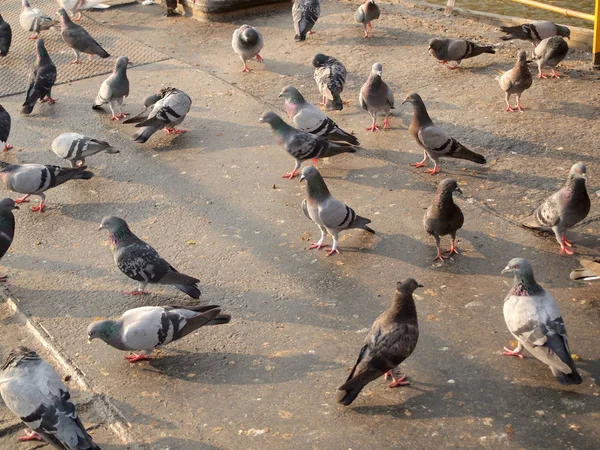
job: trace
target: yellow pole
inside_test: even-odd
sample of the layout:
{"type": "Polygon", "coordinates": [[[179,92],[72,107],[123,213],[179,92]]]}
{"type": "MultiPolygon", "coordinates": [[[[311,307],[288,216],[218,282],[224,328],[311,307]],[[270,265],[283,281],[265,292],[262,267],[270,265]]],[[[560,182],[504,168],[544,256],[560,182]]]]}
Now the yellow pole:
{"type": "MultiPolygon", "coordinates": [[[[511,1],[521,3],[526,5],[543,9],[564,15],[568,17],[573,17],[594,22],[595,20],[595,16],[591,14],[584,13],[577,11],[551,5],[540,2],[533,0],[509,0],[511,1]]],[[[598,13],[598,0],[596,0],[596,18],[598,13]]]]}
{"type": "Polygon", "coordinates": [[[593,48],[593,66],[600,66],[600,0],[596,0],[595,5],[595,20],[594,27],[593,48]]]}

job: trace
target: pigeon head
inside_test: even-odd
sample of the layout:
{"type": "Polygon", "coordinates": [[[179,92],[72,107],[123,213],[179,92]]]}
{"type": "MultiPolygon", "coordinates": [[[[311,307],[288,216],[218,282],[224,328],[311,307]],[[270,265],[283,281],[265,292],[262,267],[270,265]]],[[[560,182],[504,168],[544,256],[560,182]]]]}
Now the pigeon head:
{"type": "Polygon", "coordinates": [[[132,66],[134,64],[133,63],[129,61],[128,57],[124,56],[120,56],[117,60],[115,64],[115,72],[120,71],[125,71],[128,66],[132,66]]]}
{"type": "Polygon", "coordinates": [[[450,196],[453,192],[457,192],[462,193],[461,189],[459,188],[457,183],[455,180],[447,178],[441,181],[438,187],[438,193],[443,194],[450,194],[450,196]]]}
{"type": "Polygon", "coordinates": [[[16,204],[13,199],[9,198],[6,198],[1,201],[0,202],[0,211],[2,212],[11,211],[15,209],[19,209],[19,208],[16,204]]]}
{"type": "Polygon", "coordinates": [[[116,216],[107,216],[102,219],[99,230],[106,229],[112,234],[119,233],[125,231],[130,232],[127,224],[125,220],[116,216]]]}
{"type": "Polygon", "coordinates": [[[313,180],[320,177],[322,178],[318,170],[313,166],[309,165],[309,166],[304,167],[301,174],[300,181],[304,181],[305,180],[309,183],[313,180]]]}
{"type": "Polygon", "coordinates": [[[94,339],[100,339],[104,341],[111,340],[118,336],[120,332],[120,328],[117,322],[113,320],[101,320],[92,323],[87,327],[88,343],[90,343],[94,339]]]}
{"type": "MultiPolygon", "coordinates": [[[[60,17],[61,23],[61,25],[64,25],[71,22],[70,18],[68,15],[68,14],[64,8],[60,8],[57,12],[57,13],[60,17]]],[[[27,0],[23,0],[24,2],[27,0]]]]}
{"type": "Polygon", "coordinates": [[[402,102],[402,104],[410,103],[414,105],[418,103],[422,103],[422,100],[419,94],[415,93],[411,93],[413,94],[409,94],[402,102]]]}
{"type": "Polygon", "coordinates": [[[319,53],[314,56],[312,63],[313,67],[317,68],[321,67],[326,64],[330,57],[319,53]]]}
{"type": "Polygon", "coordinates": [[[13,349],[9,354],[4,364],[0,370],[4,370],[10,367],[15,367],[22,361],[29,359],[40,359],[36,352],[24,346],[20,346],[13,349]]]}
{"type": "Polygon", "coordinates": [[[511,295],[524,296],[528,296],[543,291],[543,289],[535,280],[532,267],[526,259],[522,258],[513,258],[502,271],[502,274],[510,272],[514,273],[514,282],[512,290],[510,292],[511,295]]]}
{"type": "Polygon", "coordinates": [[[518,278],[529,275],[529,276],[533,277],[533,270],[530,264],[526,259],[522,258],[513,258],[508,264],[502,271],[501,274],[512,273],[518,278]]]}
{"type": "Polygon", "coordinates": [[[397,282],[396,286],[396,290],[401,293],[405,293],[412,294],[417,288],[421,288],[425,286],[420,284],[415,280],[412,278],[408,278],[401,281],[397,282]]]}
{"type": "Polygon", "coordinates": [[[304,98],[296,88],[292,86],[287,86],[283,88],[278,97],[283,97],[284,99],[292,101],[294,103],[298,103],[304,101],[304,98]]]}
{"type": "Polygon", "coordinates": [[[587,175],[586,168],[585,164],[581,162],[578,162],[571,167],[569,174],[569,179],[582,179],[586,180],[587,179],[587,175]]]}
{"type": "Polygon", "coordinates": [[[273,128],[277,128],[283,124],[285,124],[285,123],[281,118],[281,117],[274,112],[271,111],[263,113],[259,119],[259,123],[267,123],[273,127],[273,128]]]}
{"type": "Polygon", "coordinates": [[[382,67],[381,63],[374,63],[372,67],[371,74],[371,76],[377,76],[381,77],[382,75],[382,67]]]}
{"type": "Polygon", "coordinates": [[[326,184],[319,171],[313,166],[310,165],[303,168],[300,179],[300,182],[306,180],[309,197],[317,197],[326,196],[330,195],[326,184]]]}
{"type": "Polygon", "coordinates": [[[28,0],[22,0],[22,9],[29,8],[30,8],[30,5],[28,0]]]}
{"type": "Polygon", "coordinates": [[[438,50],[443,46],[443,42],[442,40],[433,38],[434,39],[430,39],[428,43],[428,49],[430,50],[432,49],[437,51],[438,50]]]}
{"type": "Polygon", "coordinates": [[[558,35],[564,37],[568,39],[570,39],[570,34],[571,36],[570,30],[568,27],[560,25],[556,25],[558,35]]]}
{"type": "Polygon", "coordinates": [[[527,63],[527,55],[525,51],[521,50],[519,50],[517,54],[517,59],[519,64],[523,65],[527,63]]]}
{"type": "Polygon", "coordinates": [[[39,58],[44,57],[48,57],[49,55],[45,47],[44,39],[42,38],[38,38],[36,44],[37,54],[39,58]]]}

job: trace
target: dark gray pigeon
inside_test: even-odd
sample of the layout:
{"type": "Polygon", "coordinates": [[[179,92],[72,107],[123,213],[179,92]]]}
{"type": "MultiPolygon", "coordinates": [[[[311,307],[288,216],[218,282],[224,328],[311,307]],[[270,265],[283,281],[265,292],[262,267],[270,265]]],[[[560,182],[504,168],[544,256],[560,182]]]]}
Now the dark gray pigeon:
{"type": "Polygon", "coordinates": [[[328,254],[330,256],[335,253],[340,253],[338,249],[338,236],[341,231],[351,229],[361,229],[371,233],[376,233],[367,225],[372,222],[370,219],[357,215],[353,209],[338,200],[331,195],[324,180],[318,170],[312,166],[308,166],[303,169],[300,181],[306,180],[307,184],[307,196],[302,203],[302,208],[305,216],[316,224],[319,228],[321,232],[321,236],[318,242],[312,244],[308,249],[320,249],[329,246],[323,243],[329,233],[333,239],[333,244],[328,254]]]}
{"type": "Polygon", "coordinates": [[[517,101],[516,108],[520,111],[524,110],[520,104],[520,99],[523,92],[531,87],[533,82],[532,76],[527,64],[526,52],[521,50],[517,55],[517,61],[512,69],[499,75],[497,78],[502,89],[505,93],[505,99],[507,106],[506,111],[515,111],[510,104],[510,97],[515,93],[517,101]]]}
{"type": "Polygon", "coordinates": [[[312,29],[319,17],[320,13],[320,5],[319,0],[294,0],[292,8],[292,15],[296,34],[294,39],[297,41],[306,41],[306,34],[313,34],[312,29]]]}
{"type": "Polygon", "coordinates": [[[129,96],[129,81],[127,77],[127,67],[132,65],[127,56],[122,56],[117,59],[113,73],[106,79],[102,83],[100,89],[93,105],[91,109],[100,109],[103,105],[108,104],[112,114],[110,120],[118,120],[129,115],[122,112],[121,107],[125,97],[129,96]],[[117,109],[119,114],[114,114],[117,109]]]}
{"type": "Polygon", "coordinates": [[[574,280],[583,281],[590,281],[600,279],[600,263],[595,261],[585,260],[581,260],[580,262],[583,268],[576,269],[572,271],[570,275],[570,279],[574,280]]]}
{"type": "Polygon", "coordinates": [[[69,161],[71,167],[79,167],[85,164],[85,159],[88,157],[104,151],[109,154],[119,153],[119,150],[114,149],[108,142],[92,138],[76,133],[63,133],[53,140],[51,147],[54,153],[58,156],[69,161]]]}
{"type": "Polygon", "coordinates": [[[536,44],[546,38],[558,35],[563,37],[570,38],[570,31],[568,27],[559,25],[549,21],[542,20],[515,26],[503,26],[499,29],[508,35],[500,37],[503,40],[508,40],[517,39],[526,40],[536,44]]]}
{"type": "Polygon", "coordinates": [[[314,78],[320,93],[323,97],[322,105],[328,110],[343,110],[343,102],[341,98],[341,94],[343,90],[346,79],[347,73],[345,66],[339,61],[333,57],[324,55],[319,53],[314,56],[312,63],[313,67],[315,67],[314,78]]]}
{"type": "Polygon", "coordinates": [[[4,21],[2,15],[0,15],[0,57],[4,57],[8,55],[12,40],[12,32],[11,27],[8,23],[4,21]]]}
{"type": "Polygon", "coordinates": [[[447,259],[454,253],[459,254],[455,244],[456,233],[462,226],[464,222],[464,217],[462,211],[453,201],[453,192],[457,192],[462,193],[455,180],[449,179],[443,179],[439,185],[433,203],[427,210],[423,219],[424,229],[429,235],[434,237],[437,250],[437,255],[433,261],[447,259]],[[440,237],[450,235],[452,239],[450,248],[447,256],[444,256],[440,248],[440,237]]]}
{"type": "Polygon", "coordinates": [[[91,59],[95,54],[101,58],[107,58],[110,56],[92,37],[85,29],[71,20],[64,8],[60,8],[59,10],[61,26],[61,35],[64,41],[74,52],[77,57],[71,63],[79,63],[79,57],[80,53],[88,54],[88,59],[91,59]]]}
{"type": "Polygon", "coordinates": [[[94,339],[100,339],[118,350],[140,352],[125,357],[131,363],[142,360],[148,360],[150,355],[155,348],[164,346],[189,334],[204,326],[211,325],[228,324],[232,317],[228,314],[221,314],[220,306],[215,305],[203,306],[148,306],[135,308],[127,311],[117,320],[106,320],[96,321],[90,324],[87,330],[89,343],[94,339]]]}
{"type": "Polygon", "coordinates": [[[87,166],[82,166],[78,168],[66,168],[52,165],[30,164],[10,164],[0,161],[0,179],[9,190],[26,195],[22,198],[14,201],[18,204],[28,202],[29,197],[33,195],[40,197],[41,200],[38,206],[31,208],[31,211],[37,211],[42,212],[46,206],[45,199],[45,192],[70,180],[77,179],[92,179],[93,173],[86,170],[87,166]]]}
{"type": "Polygon", "coordinates": [[[428,50],[430,55],[436,58],[440,64],[445,64],[450,61],[455,61],[457,65],[451,66],[446,66],[450,69],[457,69],[462,60],[478,56],[484,53],[494,54],[496,53],[492,46],[481,46],[471,41],[463,39],[434,39],[429,40],[429,46],[428,50]]]}
{"type": "Polygon", "coordinates": [[[235,53],[239,56],[243,63],[243,68],[242,72],[252,72],[247,66],[247,61],[255,58],[259,62],[263,62],[263,58],[259,54],[263,47],[264,43],[263,37],[259,30],[249,25],[242,25],[241,27],[233,32],[232,43],[232,47],[235,53]]]}
{"type": "MultiPolygon", "coordinates": [[[[0,203],[0,259],[7,253],[13,241],[15,230],[15,219],[12,211],[19,208],[11,198],[4,198],[0,203]]],[[[0,282],[4,282],[7,281],[7,276],[0,276],[0,282]]]]}
{"type": "Polygon", "coordinates": [[[384,130],[390,127],[389,118],[391,109],[394,109],[394,97],[391,89],[382,79],[382,65],[376,62],[372,67],[371,73],[367,80],[363,85],[359,94],[359,103],[363,110],[367,111],[373,120],[372,126],[366,129],[374,132],[379,128],[377,124],[377,115],[385,114],[385,119],[383,125],[384,130]]]}
{"type": "Polygon", "coordinates": [[[47,102],[52,105],[58,100],[51,97],[51,92],[57,77],[56,67],[49,56],[44,45],[44,40],[40,38],[36,41],[37,51],[37,56],[35,65],[29,76],[29,86],[26,94],[26,98],[22,108],[21,113],[27,115],[31,113],[38,100],[42,103],[47,102]]]}
{"type": "Polygon", "coordinates": [[[375,2],[375,0],[366,0],[364,4],[360,5],[355,13],[355,19],[358,23],[362,24],[365,34],[364,38],[369,38],[369,31],[372,27],[372,21],[380,18],[380,10],[378,6],[375,2]]]}
{"type": "Polygon", "coordinates": [[[144,290],[147,284],[156,284],[171,285],[193,298],[198,299],[201,293],[197,285],[200,281],[196,278],[180,273],[161,257],[155,249],[137,237],[130,229],[125,220],[115,216],[104,217],[99,228],[108,230],[110,247],[117,265],[121,272],[130,278],[139,282],[139,286],[135,290],[123,292],[124,294],[131,295],[146,294],[144,290]]]}
{"type": "Polygon", "coordinates": [[[37,39],[40,32],[48,29],[58,24],[58,22],[49,17],[41,10],[36,8],[32,8],[28,0],[22,0],[22,10],[20,14],[19,21],[22,28],[27,32],[34,32],[35,34],[28,39],[37,39]]]}
{"type": "Polygon", "coordinates": [[[3,151],[8,151],[14,147],[9,145],[7,143],[10,133],[11,127],[11,118],[9,113],[0,104],[0,144],[3,148],[3,151]]]}
{"type": "Polygon", "coordinates": [[[566,328],[556,301],[553,296],[535,281],[532,267],[527,260],[520,258],[513,258],[501,273],[513,272],[514,276],[514,282],[504,301],[504,317],[509,330],[519,343],[516,349],[512,350],[505,347],[502,355],[524,357],[521,353],[523,347],[527,350],[536,358],[549,366],[554,376],[561,385],[582,384],[582,379],[574,364],[569,347],[566,328]]]}
{"type": "Polygon", "coordinates": [[[344,131],[332,120],[314,105],[307,102],[299,91],[294,86],[286,86],[278,96],[285,98],[285,108],[295,127],[299,129],[324,138],[331,141],[337,141],[346,142],[353,145],[359,145],[358,139],[351,134],[344,131]]]}
{"type": "Polygon", "coordinates": [[[63,450],[100,450],[99,446],[95,444],[80,420],[68,390],[55,370],[34,351],[22,346],[12,350],[0,371],[0,393],[8,409],[19,418],[29,429],[24,437],[18,440],[42,440],[54,447],[63,450]]]}
{"type": "Polygon", "coordinates": [[[566,41],[561,36],[554,36],[543,40],[535,47],[533,54],[533,60],[537,62],[539,73],[539,78],[547,78],[547,76],[543,74],[543,67],[549,67],[552,69],[552,78],[560,78],[560,76],[556,73],[555,68],[567,55],[569,51],[569,47],[566,41]]]}
{"type": "Polygon", "coordinates": [[[350,405],[367,384],[384,375],[386,379],[391,376],[393,380],[389,387],[409,385],[405,375],[399,374],[399,365],[411,355],[416,346],[419,335],[417,312],[413,296],[414,291],[418,288],[423,286],[411,278],[409,278],[397,283],[394,300],[391,307],[380,315],[373,324],[360,351],[358,358],[351,371],[346,382],[338,388],[337,401],[345,406],[350,405]]]}
{"type": "Polygon", "coordinates": [[[478,164],[486,164],[485,157],[470,150],[464,146],[455,139],[449,136],[445,131],[433,124],[422,99],[418,94],[412,93],[401,104],[412,103],[414,112],[412,120],[409,128],[409,133],[424,150],[424,157],[422,161],[412,165],[416,168],[426,166],[427,157],[434,162],[434,168],[426,170],[425,173],[437,174],[440,170],[436,161],[441,157],[447,157],[472,161],[478,164]]]}
{"type": "Polygon", "coordinates": [[[529,216],[523,220],[522,225],[528,228],[552,228],[557,241],[561,247],[561,254],[573,254],[572,243],[566,239],[567,230],[586,218],[590,210],[591,204],[586,188],[587,173],[585,164],[578,162],[571,167],[566,183],[561,189],[549,197],[529,216]]]}
{"type": "Polygon", "coordinates": [[[297,161],[292,172],[284,174],[283,178],[292,178],[298,175],[298,171],[302,162],[311,159],[316,163],[319,158],[326,158],[338,155],[344,153],[355,153],[357,148],[345,143],[332,142],[310,133],[292,127],[285,122],[275,112],[265,112],[259,120],[259,123],[268,123],[271,127],[278,145],[284,148],[297,161]]]}

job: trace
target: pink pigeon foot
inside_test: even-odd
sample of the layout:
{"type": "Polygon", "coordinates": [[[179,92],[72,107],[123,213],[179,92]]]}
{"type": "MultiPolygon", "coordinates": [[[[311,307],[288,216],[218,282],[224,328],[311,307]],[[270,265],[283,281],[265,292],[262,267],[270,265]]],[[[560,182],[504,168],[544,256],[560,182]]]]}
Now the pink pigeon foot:
{"type": "Polygon", "coordinates": [[[311,246],[308,247],[308,249],[316,249],[320,250],[321,248],[325,248],[330,246],[327,244],[312,243],[311,246]]]}
{"type": "Polygon", "coordinates": [[[123,291],[123,294],[126,295],[133,295],[131,296],[140,295],[145,295],[149,293],[143,290],[135,289],[133,290],[127,291],[123,291]]]}
{"type": "Polygon", "coordinates": [[[458,68],[460,66],[456,65],[452,66],[448,65],[447,68],[451,70],[454,70],[458,68]]]}
{"type": "Polygon", "coordinates": [[[562,240],[562,242],[566,245],[570,247],[573,247],[573,242],[567,240],[565,235],[564,237],[563,235],[562,240]]]}
{"type": "Polygon", "coordinates": [[[296,170],[294,170],[293,172],[287,173],[282,176],[282,178],[286,178],[291,179],[298,175],[300,173],[296,170]]]}
{"type": "Polygon", "coordinates": [[[539,79],[546,79],[549,77],[543,74],[543,73],[539,73],[539,79]]]}
{"type": "Polygon", "coordinates": [[[90,54],[88,54],[88,61],[92,60],[92,59],[94,55],[90,54]]]}
{"type": "Polygon", "coordinates": [[[23,203],[27,203],[31,201],[29,199],[30,195],[27,195],[19,199],[16,199],[15,202],[18,206],[19,205],[23,203]]]}
{"type": "Polygon", "coordinates": [[[551,77],[554,78],[561,78],[561,76],[557,74],[555,70],[553,68],[552,71],[551,77]]]}
{"type": "Polygon", "coordinates": [[[249,72],[247,73],[251,72],[251,69],[247,67],[247,66],[244,62],[244,65],[242,70],[243,74],[245,72],[249,72]]]}
{"type": "Polygon", "coordinates": [[[53,104],[57,102],[58,100],[59,99],[54,99],[50,97],[46,97],[46,98],[40,100],[41,103],[45,103],[48,102],[49,104],[53,104]]]}
{"type": "Polygon", "coordinates": [[[33,36],[28,37],[29,40],[35,40],[39,38],[39,36],[37,33],[33,36]]]}
{"type": "Polygon", "coordinates": [[[410,166],[417,168],[425,167],[426,165],[427,158],[424,158],[423,160],[419,162],[414,164],[410,164],[410,166]]]}
{"type": "Polygon", "coordinates": [[[77,59],[76,59],[72,61],[71,60],[71,64],[78,64],[81,62],[77,59]]]}
{"type": "Polygon", "coordinates": [[[401,386],[411,385],[410,384],[410,382],[406,380],[406,375],[402,375],[399,379],[397,379],[392,375],[393,382],[389,384],[390,389],[391,388],[401,386]]]}
{"type": "Polygon", "coordinates": [[[504,347],[503,350],[504,350],[502,354],[506,356],[514,356],[518,357],[522,359],[524,358],[524,355],[520,353],[521,352],[516,349],[512,350],[506,347],[504,347]]]}
{"type": "Polygon", "coordinates": [[[448,259],[448,257],[443,255],[441,251],[442,250],[438,248],[437,251],[437,256],[433,259],[433,263],[434,262],[438,260],[442,261],[442,262],[446,259],[448,259]]]}
{"type": "Polygon", "coordinates": [[[186,133],[186,130],[178,129],[173,128],[175,127],[168,127],[164,130],[169,134],[174,134],[178,135],[186,133]]]}
{"type": "Polygon", "coordinates": [[[453,240],[452,240],[450,249],[447,250],[449,256],[453,254],[459,254],[458,250],[455,245],[455,241],[453,240]]]}
{"type": "Polygon", "coordinates": [[[388,380],[391,376],[392,378],[392,371],[390,370],[386,372],[385,371],[384,378],[386,380],[388,380]]]}
{"type": "Polygon", "coordinates": [[[311,34],[316,34],[316,32],[311,30],[306,34],[313,35],[311,34]]]}
{"type": "Polygon", "coordinates": [[[261,63],[265,62],[264,61],[264,59],[259,55],[261,54],[257,54],[256,56],[256,60],[261,63]]]}
{"type": "Polygon", "coordinates": [[[447,64],[447,61],[445,60],[439,60],[438,62],[443,65],[447,64]]]}
{"type": "Polygon", "coordinates": [[[386,117],[383,124],[383,129],[385,130],[391,128],[390,122],[389,121],[389,117],[386,117]]]}
{"type": "Polygon", "coordinates": [[[428,169],[424,171],[424,173],[428,173],[432,175],[434,175],[440,172],[440,170],[436,163],[433,169],[428,169]]]}
{"type": "Polygon", "coordinates": [[[12,146],[7,144],[6,144],[5,143],[3,150],[5,152],[15,147],[12,146]]]}
{"type": "Polygon", "coordinates": [[[374,124],[370,127],[366,128],[367,131],[372,131],[374,132],[378,130],[379,128],[377,124],[374,124]]]}
{"type": "Polygon", "coordinates": [[[127,355],[123,357],[128,360],[131,364],[132,363],[145,360],[149,360],[149,357],[143,354],[135,354],[131,355],[127,355]]]}
{"type": "Polygon", "coordinates": [[[573,255],[574,253],[574,251],[570,249],[566,246],[564,242],[562,243],[561,244],[561,249],[560,253],[562,254],[573,255]]]}
{"type": "Polygon", "coordinates": [[[335,253],[340,254],[339,250],[335,249],[332,249],[328,252],[328,256],[332,256],[335,253]]]}
{"type": "Polygon", "coordinates": [[[18,438],[19,441],[33,441],[31,440],[43,441],[43,438],[37,433],[31,430],[27,429],[24,435],[18,438]]]}
{"type": "Polygon", "coordinates": [[[505,111],[508,112],[513,112],[516,110],[514,109],[509,105],[507,105],[507,107],[505,111]]]}
{"type": "Polygon", "coordinates": [[[46,206],[45,202],[43,200],[39,205],[31,208],[31,211],[34,212],[43,212],[46,206]]]}

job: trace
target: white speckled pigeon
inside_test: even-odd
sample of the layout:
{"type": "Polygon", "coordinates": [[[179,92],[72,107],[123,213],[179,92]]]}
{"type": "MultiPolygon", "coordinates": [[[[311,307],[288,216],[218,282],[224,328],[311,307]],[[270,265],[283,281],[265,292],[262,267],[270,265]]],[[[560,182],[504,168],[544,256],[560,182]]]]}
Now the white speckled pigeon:
{"type": "Polygon", "coordinates": [[[101,58],[107,58],[110,56],[92,37],[85,29],[71,20],[64,8],[60,8],[59,10],[61,26],[61,35],[64,41],[74,52],[77,57],[71,62],[75,64],[79,62],[79,57],[80,53],[88,54],[88,59],[91,59],[95,54],[101,58]]]}
{"type": "Polygon", "coordinates": [[[324,138],[331,141],[339,141],[346,142],[353,145],[360,145],[357,138],[341,129],[336,123],[327,116],[317,107],[307,102],[297,89],[292,86],[286,86],[278,96],[285,98],[285,108],[295,127],[299,129],[324,138]]]}
{"type": "Polygon", "coordinates": [[[515,93],[517,101],[516,108],[520,111],[524,110],[520,104],[520,99],[523,92],[531,87],[533,82],[532,76],[527,64],[526,51],[519,51],[517,55],[517,61],[512,69],[503,73],[497,77],[500,86],[505,93],[505,99],[507,106],[506,111],[515,111],[510,104],[510,97],[515,93]]]}
{"type": "Polygon", "coordinates": [[[333,239],[333,244],[328,254],[330,256],[335,253],[339,254],[338,245],[338,236],[341,231],[349,229],[361,229],[371,233],[376,233],[367,225],[372,222],[370,219],[357,215],[355,211],[335,198],[331,195],[324,180],[318,170],[312,166],[308,166],[303,169],[300,181],[306,180],[307,184],[307,193],[308,197],[303,200],[302,207],[305,216],[315,223],[319,228],[321,232],[321,236],[318,242],[312,244],[308,249],[320,249],[329,246],[324,244],[327,234],[331,235],[333,239]]]}
{"type": "Polygon", "coordinates": [[[315,67],[314,78],[320,93],[323,97],[322,105],[328,110],[343,110],[343,102],[341,98],[341,94],[343,90],[346,79],[347,73],[345,66],[335,58],[318,53],[314,57],[312,63],[313,67],[315,67]]]}
{"type": "Polygon", "coordinates": [[[197,285],[199,279],[180,273],[161,257],[155,249],[137,237],[130,229],[125,220],[115,216],[104,217],[99,228],[108,230],[110,247],[117,265],[121,272],[130,278],[139,282],[138,288],[123,293],[129,295],[146,294],[144,290],[147,284],[156,284],[171,285],[193,298],[198,299],[201,293],[197,285]]]}
{"type": "Polygon", "coordinates": [[[22,10],[19,19],[21,27],[27,32],[34,32],[35,34],[28,39],[37,39],[40,32],[48,29],[58,24],[58,22],[52,19],[39,9],[31,7],[28,0],[22,0],[22,10]]]}
{"type": "Polygon", "coordinates": [[[394,97],[391,89],[382,79],[382,65],[376,62],[372,67],[371,73],[367,80],[363,85],[359,94],[359,103],[363,110],[367,111],[373,120],[372,126],[366,129],[374,132],[379,129],[377,122],[377,115],[384,114],[385,118],[383,125],[384,130],[390,127],[389,118],[391,109],[394,109],[394,97]]]}
{"type": "Polygon", "coordinates": [[[346,143],[338,142],[332,142],[310,133],[292,127],[285,122],[275,112],[265,112],[259,120],[259,123],[268,123],[271,127],[278,145],[284,148],[297,161],[292,172],[284,174],[282,177],[291,179],[297,175],[302,162],[311,158],[316,163],[319,158],[326,158],[338,155],[344,153],[356,153],[356,148],[346,143]]]}
{"type": "Polygon", "coordinates": [[[81,11],[89,9],[106,9],[110,7],[110,5],[104,4],[101,2],[105,0],[57,0],[61,8],[63,8],[71,15],[77,11],[77,15],[73,18],[73,21],[79,21],[82,16],[81,11]]]}
{"type": "Polygon", "coordinates": [[[82,166],[78,168],[65,168],[52,165],[30,164],[10,164],[0,161],[0,179],[9,190],[26,195],[22,198],[15,201],[18,204],[28,202],[29,197],[33,195],[40,197],[41,200],[38,206],[31,208],[32,211],[37,211],[42,212],[46,206],[45,199],[45,192],[70,180],[77,179],[92,179],[93,173],[86,170],[87,166],[82,166]]]}
{"type": "Polygon", "coordinates": [[[129,96],[129,81],[127,77],[127,67],[132,64],[126,56],[122,56],[117,59],[113,73],[106,79],[102,83],[100,89],[93,105],[91,109],[98,109],[103,105],[108,103],[111,113],[111,120],[118,120],[127,116],[128,114],[122,112],[121,107],[125,97],[129,96]],[[115,110],[118,110],[118,114],[115,114],[115,110]]]}
{"type": "Polygon", "coordinates": [[[100,339],[116,349],[126,351],[136,351],[141,353],[124,356],[131,363],[142,360],[148,360],[154,348],[164,346],[189,334],[204,326],[230,323],[231,318],[230,314],[221,314],[220,306],[215,305],[199,306],[148,306],[135,308],[127,311],[117,320],[103,320],[94,322],[89,325],[87,331],[89,343],[94,339],[100,339]]]}
{"type": "Polygon", "coordinates": [[[563,37],[570,38],[570,31],[568,27],[555,24],[549,21],[542,20],[515,26],[503,26],[499,29],[508,35],[500,37],[503,40],[508,40],[517,39],[526,40],[536,44],[546,38],[558,35],[563,37]]]}
{"type": "Polygon", "coordinates": [[[556,301],[553,296],[535,281],[532,267],[527,260],[520,258],[513,258],[501,273],[513,272],[514,276],[514,282],[504,301],[504,317],[509,330],[519,343],[516,349],[512,350],[505,347],[503,354],[507,356],[516,356],[523,358],[521,351],[523,347],[527,350],[536,358],[549,366],[554,376],[559,383],[564,385],[581,384],[582,379],[574,364],[569,347],[566,328],[556,301]]]}
{"type": "Polygon", "coordinates": [[[72,167],[79,167],[85,164],[85,158],[104,151],[109,154],[119,153],[119,150],[114,149],[108,142],[92,138],[76,133],[63,133],[53,140],[51,147],[54,153],[58,156],[69,161],[72,167]]]}
{"type": "Polygon", "coordinates": [[[312,28],[313,28],[320,15],[320,5],[319,0],[294,0],[292,7],[292,15],[296,34],[294,39],[297,41],[306,41],[306,34],[313,34],[312,28]]]}
{"type": "Polygon", "coordinates": [[[552,78],[560,78],[560,76],[556,73],[555,68],[567,55],[569,51],[569,47],[566,41],[561,36],[554,36],[543,40],[535,47],[533,54],[533,60],[537,62],[539,73],[539,78],[547,78],[547,76],[543,74],[543,67],[549,67],[552,69],[552,78]]]}
{"type": "Polygon", "coordinates": [[[259,30],[249,25],[242,25],[241,27],[233,32],[232,43],[232,47],[235,53],[239,56],[243,63],[243,68],[242,72],[252,72],[247,66],[247,61],[255,57],[258,62],[263,62],[263,58],[259,54],[262,49],[264,44],[263,37],[259,30]]]}
{"type": "Polygon", "coordinates": [[[523,220],[522,225],[528,228],[537,228],[544,227],[552,229],[561,248],[561,254],[573,254],[572,243],[566,239],[567,230],[585,219],[589,213],[591,204],[586,188],[587,173],[585,164],[578,162],[571,167],[566,183],[561,189],[549,197],[529,216],[523,220]]]}
{"type": "Polygon", "coordinates": [[[486,164],[485,157],[470,150],[451,137],[442,129],[434,125],[421,98],[418,94],[414,93],[408,96],[401,104],[412,103],[414,111],[413,116],[409,129],[409,133],[424,150],[424,157],[422,161],[412,165],[418,168],[426,165],[427,158],[431,159],[434,163],[434,168],[426,170],[425,173],[437,174],[440,170],[436,161],[441,157],[447,157],[468,160],[480,164],[486,164]]]}
{"type": "Polygon", "coordinates": [[[48,102],[49,104],[53,104],[58,100],[51,97],[51,92],[57,77],[56,67],[49,56],[44,45],[44,40],[40,38],[36,41],[37,54],[36,63],[29,75],[29,86],[26,94],[26,98],[22,108],[21,113],[27,115],[31,113],[38,100],[42,103],[48,102]]]}
{"type": "Polygon", "coordinates": [[[481,46],[471,41],[463,39],[434,39],[436,38],[430,40],[428,44],[429,46],[428,50],[430,55],[436,58],[440,64],[447,64],[448,61],[455,61],[457,65],[451,66],[446,66],[450,69],[457,69],[462,60],[478,56],[484,53],[494,54],[496,53],[492,46],[481,46]]]}
{"type": "MultiPolygon", "coordinates": [[[[12,210],[19,209],[12,198],[4,198],[0,203],[0,259],[7,253],[13,241],[15,230],[15,219],[12,210]]],[[[0,282],[4,282],[7,280],[7,276],[0,276],[0,282]]]]}
{"type": "Polygon", "coordinates": [[[351,371],[346,382],[338,388],[337,401],[345,406],[350,405],[367,384],[384,375],[386,379],[391,376],[393,380],[389,387],[405,386],[411,384],[406,379],[406,375],[399,374],[399,365],[411,355],[417,345],[419,334],[417,312],[413,296],[414,291],[418,288],[423,286],[413,279],[409,278],[397,283],[393,302],[390,308],[377,317],[370,330],[360,351],[358,358],[351,371]]]}
{"type": "Polygon", "coordinates": [[[0,145],[3,149],[3,151],[8,151],[14,147],[7,144],[7,143],[11,128],[11,118],[9,113],[0,104],[0,145]]]}
{"type": "Polygon", "coordinates": [[[4,21],[2,15],[0,15],[0,57],[4,57],[8,55],[12,40],[12,30],[10,24],[4,21]]]}
{"type": "Polygon", "coordinates": [[[584,281],[588,281],[600,279],[600,263],[595,261],[585,260],[581,260],[580,262],[583,268],[576,269],[572,271],[570,275],[570,279],[575,280],[584,281]]]}
{"type": "Polygon", "coordinates": [[[95,444],[80,420],[68,390],[55,370],[34,351],[22,346],[12,350],[0,371],[0,393],[8,409],[31,429],[20,440],[43,440],[55,448],[63,450],[100,450],[99,446],[95,444]]]}
{"type": "Polygon", "coordinates": [[[361,4],[358,8],[355,13],[355,19],[358,23],[362,24],[364,30],[365,38],[369,38],[369,31],[372,27],[372,21],[380,18],[380,10],[378,6],[375,2],[375,0],[366,0],[365,3],[361,4]]]}

